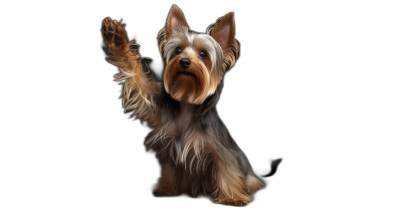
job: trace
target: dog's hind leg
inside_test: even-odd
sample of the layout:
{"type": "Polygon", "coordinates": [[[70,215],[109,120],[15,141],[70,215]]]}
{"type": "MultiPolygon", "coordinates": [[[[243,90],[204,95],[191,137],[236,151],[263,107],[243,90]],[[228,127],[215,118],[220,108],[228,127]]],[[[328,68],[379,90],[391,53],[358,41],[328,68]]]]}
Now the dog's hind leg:
{"type": "Polygon", "coordinates": [[[227,153],[220,154],[216,153],[214,157],[214,166],[213,175],[212,175],[215,179],[215,190],[211,196],[216,203],[231,205],[243,206],[247,204],[253,200],[252,196],[248,194],[248,190],[246,184],[246,178],[238,168],[238,165],[235,158],[231,154],[227,153]]]}

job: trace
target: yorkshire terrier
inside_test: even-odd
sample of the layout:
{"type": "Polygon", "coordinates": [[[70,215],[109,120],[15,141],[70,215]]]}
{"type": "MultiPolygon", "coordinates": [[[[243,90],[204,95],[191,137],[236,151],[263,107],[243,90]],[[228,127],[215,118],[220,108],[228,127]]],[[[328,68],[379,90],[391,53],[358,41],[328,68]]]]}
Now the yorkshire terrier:
{"type": "MultiPolygon", "coordinates": [[[[162,80],[158,80],[149,67],[150,58],[142,58],[138,52],[138,46],[134,41],[128,42],[125,25],[109,18],[103,20],[101,29],[105,44],[104,49],[108,57],[106,60],[119,68],[120,72],[115,75],[115,80],[122,82],[122,104],[126,113],[132,112],[131,117],[146,121],[152,130],[145,139],[145,145],[147,150],[153,149],[162,167],[161,176],[153,192],[154,196],[173,196],[186,193],[190,196],[195,197],[199,194],[210,196],[216,203],[242,206],[252,201],[254,193],[266,185],[259,177],[255,175],[247,158],[235,142],[217,113],[216,106],[222,92],[224,74],[233,67],[239,56],[239,42],[234,38],[235,34],[234,16],[233,12],[227,14],[208,27],[206,33],[200,33],[190,30],[182,11],[174,4],[168,15],[165,27],[158,33],[158,43],[165,65],[162,80]]],[[[271,171],[266,176],[270,176],[274,174],[281,159],[272,162],[271,171]]]]}

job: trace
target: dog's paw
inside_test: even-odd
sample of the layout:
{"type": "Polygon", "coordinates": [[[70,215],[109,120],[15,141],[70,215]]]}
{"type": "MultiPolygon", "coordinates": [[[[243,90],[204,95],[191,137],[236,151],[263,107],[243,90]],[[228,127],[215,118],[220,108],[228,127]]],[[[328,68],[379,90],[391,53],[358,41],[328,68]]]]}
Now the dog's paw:
{"type": "Polygon", "coordinates": [[[175,196],[180,195],[175,193],[174,192],[162,190],[163,189],[157,189],[153,191],[153,195],[156,197],[171,196],[175,196]]]}
{"type": "Polygon", "coordinates": [[[226,205],[240,206],[244,206],[251,202],[251,200],[241,199],[229,199],[231,198],[227,199],[228,198],[224,199],[220,199],[213,202],[226,205]]]}
{"type": "Polygon", "coordinates": [[[102,25],[102,29],[101,29],[104,41],[106,44],[115,49],[125,51],[129,49],[128,46],[128,42],[126,32],[124,28],[124,25],[119,24],[117,21],[111,19],[111,18],[107,17],[107,18],[103,20],[102,25]]]}
{"type": "Polygon", "coordinates": [[[154,192],[153,190],[153,195],[156,197],[166,196],[166,194],[164,192],[155,190],[154,192]]]}

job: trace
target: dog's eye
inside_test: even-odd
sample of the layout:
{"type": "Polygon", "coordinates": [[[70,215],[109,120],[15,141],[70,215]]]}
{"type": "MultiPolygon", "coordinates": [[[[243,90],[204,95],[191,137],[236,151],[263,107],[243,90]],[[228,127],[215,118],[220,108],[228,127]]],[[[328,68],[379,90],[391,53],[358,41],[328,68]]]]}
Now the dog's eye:
{"type": "Polygon", "coordinates": [[[175,48],[176,54],[180,54],[182,51],[183,50],[179,47],[178,47],[176,49],[175,48]]]}
{"type": "Polygon", "coordinates": [[[205,51],[204,50],[199,52],[199,56],[202,58],[205,58],[207,55],[205,51]]]}

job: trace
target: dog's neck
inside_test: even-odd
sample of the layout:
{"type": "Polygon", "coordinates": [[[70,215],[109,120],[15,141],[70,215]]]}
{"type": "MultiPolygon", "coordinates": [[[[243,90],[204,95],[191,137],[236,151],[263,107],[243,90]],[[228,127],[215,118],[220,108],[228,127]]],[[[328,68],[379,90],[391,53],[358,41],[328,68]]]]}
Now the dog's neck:
{"type": "Polygon", "coordinates": [[[181,122],[185,125],[189,125],[192,121],[193,116],[196,105],[192,104],[189,103],[185,101],[181,101],[180,103],[179,101],[180,106],[179,121],[180,122],[181,122]]]}
{"type": "Polygon", "coordinates": [[[184,113],[190,113],[194,111],[196,105],[192,104],[189,103],[185,101],[181,101],[180,103],[179,101],[180,106],[180,110],[181,114],[184,113]]]}

